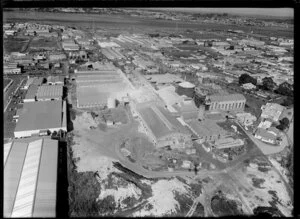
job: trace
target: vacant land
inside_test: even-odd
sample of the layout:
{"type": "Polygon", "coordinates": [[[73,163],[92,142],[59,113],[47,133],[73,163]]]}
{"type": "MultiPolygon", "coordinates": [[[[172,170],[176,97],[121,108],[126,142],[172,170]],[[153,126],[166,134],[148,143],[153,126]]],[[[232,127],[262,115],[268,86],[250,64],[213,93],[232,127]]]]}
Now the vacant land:
{"type": "Polygon", "coordinates": [[[30,49],[33,50],[39,48],[47,48],[45,47],[49,48],[58,49],[57,46],[57,40],[54,38],[35,38],[31,41],[30,45],[30,49]]]}
{"type": "Polygon", "coordinates": [[[4,49],[4,53],[19,52],[21,52],[26,49],[27,43],[28,45],[29,39],[27,38],[7,38],[9,39],[4,39],[3,43],[4,49]]]}
{"type": "Polygon", "coordinates": [[[244,95],[246,98],[246,100],[245,111],[250,113],[258,118],[260,117],[262,111],[261,110],[261,106],[265,104],[265,102],[260,99],[254,97],[248,94],[244,94],[244,95]]]}

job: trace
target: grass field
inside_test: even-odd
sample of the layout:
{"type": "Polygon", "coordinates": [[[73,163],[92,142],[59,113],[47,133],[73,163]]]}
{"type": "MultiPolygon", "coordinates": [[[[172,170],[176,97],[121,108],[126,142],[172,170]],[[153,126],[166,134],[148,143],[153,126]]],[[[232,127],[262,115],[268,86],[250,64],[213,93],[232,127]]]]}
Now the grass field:
{"type": "Polygon", "coordinates": [[[53,39],[40,38],[36,38],[31,41],[30,46],[31,48],[38,47],[52,47],[57,48],[57,41],[53,39]]]}
{"type": "Polygon", "coordinates": [[[27,44],[29,40],[25,38],[24,39],[22,38],[20,39],[19,37],[18,39],[14,38],[10,38],[8,39],[4,39],[3,44],[4,48],[4,52],[10,53],[13,52],[21,52],[25,49],[27,44]]]}

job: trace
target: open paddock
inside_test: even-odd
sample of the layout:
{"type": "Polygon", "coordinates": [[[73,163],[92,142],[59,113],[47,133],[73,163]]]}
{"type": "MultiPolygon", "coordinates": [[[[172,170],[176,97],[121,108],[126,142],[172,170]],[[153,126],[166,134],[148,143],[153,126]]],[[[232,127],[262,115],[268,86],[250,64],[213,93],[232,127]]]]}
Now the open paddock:
{"type": "Polygon", "coordinates": [[[59,49],[57,43],[58,43],[56,39],[54,38],[41,38],[37,37],[39,38],[35,38],[31,41],[30,46],[30,50],[43,49],[59,49]]]}
{"type": "Polygon", "coordinates": [[[5,52],[9,53],[14,52],[22,52],[26,47],[29,41],[29,39],[27,38],[14,38],[10,37],[8,38],[3,40],[4,53],[5,52]]]}

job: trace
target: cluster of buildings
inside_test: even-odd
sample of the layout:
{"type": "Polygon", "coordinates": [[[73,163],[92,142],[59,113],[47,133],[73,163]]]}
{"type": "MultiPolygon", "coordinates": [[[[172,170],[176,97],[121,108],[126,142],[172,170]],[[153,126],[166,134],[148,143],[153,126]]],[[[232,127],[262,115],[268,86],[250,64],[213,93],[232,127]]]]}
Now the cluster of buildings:
{"type": "Polygon", "coordinates": [[[51,133],[61,130],[67,131],[66,110],[66,102],[62,100],[63,94],[63,88],[64,82],[62,77],[48,76],[46,84],[43,78],[33,77],[35,78],[29,78],[23,88],[27,92],[23,101],[23,107],[17,110],[13,118],[17,121],[16,127],[14,133],[15,138],[22,138],[34,136],[40,136],[47,135],[47,131],[51,133]]]}
{"type": "Polygon", "coordinates": [[[266,103],[268,104],[262,106],[261,109],[262,110],[261,117],[261,121],[257,128],[256,132],[255,133],[255,138],[259,139],[263,141],[271,144],[275,144],[278,143],[278,139],[280,138],[280,132],[276,127],[272,126],[274,122],[276,124],[279,120],[280,117],[282,113],[286,108],[285,107],[275,103],[266,103]]]}

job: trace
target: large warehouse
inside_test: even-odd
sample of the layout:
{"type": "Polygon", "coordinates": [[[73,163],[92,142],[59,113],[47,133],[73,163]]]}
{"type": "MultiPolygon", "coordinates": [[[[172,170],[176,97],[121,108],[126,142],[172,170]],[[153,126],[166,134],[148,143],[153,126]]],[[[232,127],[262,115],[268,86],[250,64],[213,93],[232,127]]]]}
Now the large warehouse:
{"type": "Polygon", "coordinates": [[[193,132],[199,139],[199,140],[203,142],[208,141],[212,141],[226,137],[227,133],[227,132],[213,121],[207,120],[201,121],[201,122],[197,120],[192,120],[187,123],[189,127],[193,132]]]}
{"type": "Polygon", "coordinates": [[[159,147],[167,146],[176,147],[184,147],[186,142],[188,142],[190,138],[192,133],[185,127],[174,117],[161,107],[157,106],[147,106],[137,109],[140,115],[140,119],[145,129],[155,145],[159,147]]]}
{"type": "Polygon", "coordinates": [[[229,94],[227,95],[211,95],[206,97],[205,104],[209,111],[220,111],[218,110],[227,111],[244,111],[245,104],[246,102],[246,98],[241,94],[229,94]]]}
{"type": "Polygon", "coordinates": [[[127,95],[128,92],[134,88],[128,80],[122,71],[111,67],[109,69],[109,65],[103,65],[103,69],[100,68],[99,63],[97,63],[98,70],[79,70],[75,72],[77,88],[76,87],[77,95],[77,108],[101,107],[106,106],[108,98],[120,98],[127,95]]]}
{"type": "Polygon", "coordinates": [[[67,132],[66,109],[66,101],[37,101],[39,102],[24,103],[23,108],[20,112],[19,119],[16,125],[15,131],[14,132],[15,138],[29,137],[33,135],[38,135],[48,130],[52,132],[54,131],[58,131],[61,129],[67,132]]]}
{"type": "Polygon", "coordinates": [[[3,212],[4,217],[56,217],[56,198],[58,158],[58,141],[44,138],[26,142],[16,141],[4,144],[4,181],[3,212]]]}

